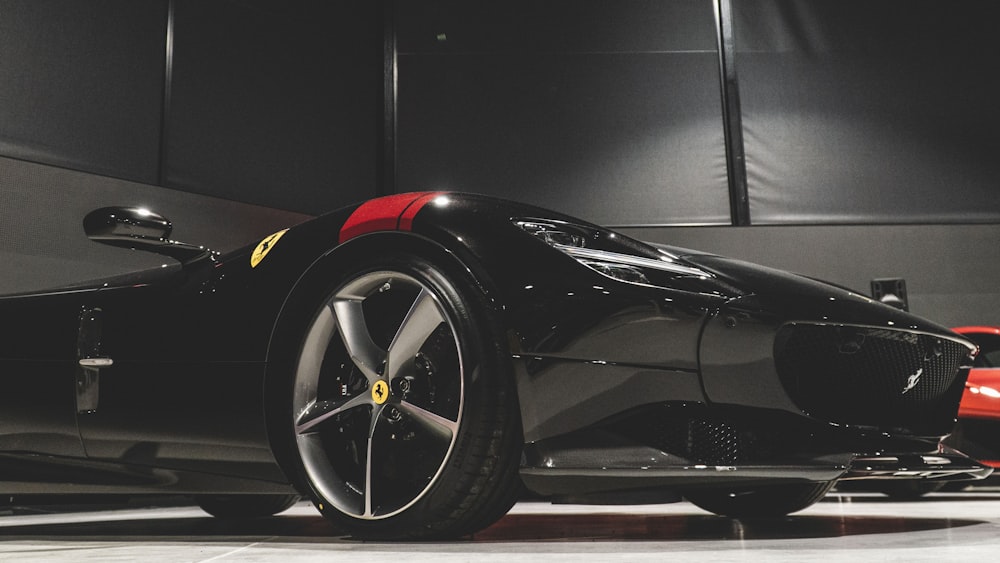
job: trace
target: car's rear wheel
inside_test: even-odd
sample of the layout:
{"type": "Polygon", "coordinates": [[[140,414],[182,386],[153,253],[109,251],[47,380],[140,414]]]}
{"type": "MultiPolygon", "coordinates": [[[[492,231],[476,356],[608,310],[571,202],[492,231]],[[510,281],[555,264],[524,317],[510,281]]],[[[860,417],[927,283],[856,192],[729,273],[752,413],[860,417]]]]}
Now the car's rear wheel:
{"type": "Polygon", "coordinates": [[[305,335],[295,370],[292,398],[292,422],[302,475],[320,511],[356,537],[378,539],[417,539],[460,536],[475,531],[503,515],[516,499],[521,441],[519,419],[505,339],[482,292],[460,274],[452,274],[428,260],[409,254],[394,254],[358,264],[337,283],[321,303],[305,335]]]}
{"type": "Polygon", "coordinates": [[[704,489],[693,489],[685,492],[684,496],[692,503],[705,510],[721,515],[736,518],[771,517],[783,516],[804,509],[819,501],[833,486],[835,482],[829,482],[776,485],[748,488],[704,489]]]}
{"type": "Polygon", "coordinates": [[[195,498],[195,502],[206,512],[216,517],[229,519],[236,518],[254,518],[270,516],[285,511],[299,501],[301,497],[294,495],[242,494],[238,495],[200,495],[195,498]]]}

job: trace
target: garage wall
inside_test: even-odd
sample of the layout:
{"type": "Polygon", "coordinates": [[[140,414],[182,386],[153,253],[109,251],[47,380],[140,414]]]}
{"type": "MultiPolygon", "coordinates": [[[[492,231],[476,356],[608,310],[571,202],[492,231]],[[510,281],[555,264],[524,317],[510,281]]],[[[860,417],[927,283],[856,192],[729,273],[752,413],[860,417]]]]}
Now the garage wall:
{"type": "Polygon", "coordinates": [[[395,1],[397,86],[396,93],[396,191],[447,189],[472,191],[526,201],[610,224],[727,224],[730,218],[715,17],[712,2],[553,0],[543,1],[469,2],[465,0],[395,1]]]}
{"type": "Polygon", "coordinates": [[[0,4],[0,152],[5,156],[151,183],[157,180],[166,37],[167,7],[166,1],[136,2],[129,0],[109,0],[102,2],[80,2],[72,0],[3,0],[0,4]]]}
{"type": "Polygon", "coordinates": [[[560,209],[599,223],[617,226],[638,237],[730,255],[826,279],[868,293],[871,278],[904,277],[912,310],[946,324],[1000,323],[1000,195],[994,155],[1000,154],[1000,107],[991,100],[1000,89],[1000,75],[994,72],[993,7],[971,0],[799,1],[791,0],[478,3],[426,0],[395,2],[397,69],[397,191],[417,188],[466,189],[502,195],[560,209]],[[747,226],[731,227],[730,190],[742,188],[747,195],[747,226]]]}
{"type": "Polygon", "coordinates": [[[739,81],[752,224],[879,223],[963,223],[1000,221],[1000,186],[996,154],[1000,154],[1000,105],[996,101],[1000,77],[995,71],[997,50],[995,28],[1000,5],[975,1],[881,0],[794,1],[790,0],[733,0],[736,50],[735,65],[739,81]]]}
{"type": "Polygon", "coordinates": [[[171,0],[170,32],[172,40],[166,96],[161,184],[169,188],[315,215],[370,197],[375,193],[381,148],[379,112],[382,106],[382,29],[378,2],[367,0],[327,1],[297,0],[171,0]]]}
{"type": "Polygon", "coordinates": [[[83,213],[100,205],[150,203],[177,223],[177,236],[226,250],[287,224],[370,196],[420,189],[452,189],[487,193],[552,207],[596,222],[633,229],[639,236],[751,259],[865,289],[872,277],[906,277],[914,310],[940,319],[1000,323],[995,280],[1000,279],[995,243],[1000,215],[995,155],[1000,153],[1000,106],[991,100],[1000,89],[991,25],[999,8],[974,0],[814,0],[516,0],[512,1],[422,0],[101,0],[0,0],[0,294],[114,274],[159,259],[130,257],[85,242],[77,227],[83,213]],[[745,227],[731,227],[736,199],[745,190],[745,227]]]}
{"type": "Polygon", "coordinates": [[[159,264],[162,258],[118,251],[86,241],[80,223],[87,211],[106,205],[146,205],[173,219],[175,238],[223,251],[239,247],[287,225],[375,195],[381,150],[379,136],[382,84],[382,32],[379,4],[363,0],[320,3],[309,0],[98,0],[0,0],[0,294],[28,291],[112,275],[159,264]]]}

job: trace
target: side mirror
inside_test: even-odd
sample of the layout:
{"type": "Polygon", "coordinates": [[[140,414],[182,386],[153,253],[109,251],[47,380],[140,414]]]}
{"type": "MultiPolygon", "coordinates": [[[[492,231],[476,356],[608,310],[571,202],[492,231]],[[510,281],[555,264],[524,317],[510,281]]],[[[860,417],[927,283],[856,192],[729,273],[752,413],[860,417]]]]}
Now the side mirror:
{"type": "Polygon", "coordinates": [[[168,256],[182,262],[187,262],[203,255],[215,254],[204,246],[196,246],[168,239],[172,231],[172,223],[165,217],[147,209],[134,207],[105,207],[93,211],[87,214],[83,221],[84,230],[88,238],[96,242],[121,247],[152,252],[168,256]]]}

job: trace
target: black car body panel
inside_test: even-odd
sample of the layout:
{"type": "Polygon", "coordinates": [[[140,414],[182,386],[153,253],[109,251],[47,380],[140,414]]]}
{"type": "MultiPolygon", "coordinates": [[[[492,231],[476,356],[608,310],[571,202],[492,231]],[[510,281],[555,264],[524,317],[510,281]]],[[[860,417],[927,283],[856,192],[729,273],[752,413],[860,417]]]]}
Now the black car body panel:
{"type": "MultiPolygon", "coordinates": [[[[937,452],[937,439],[949,432],[975,346],[947,329],[843,289],[798,276],[708,254],[652,247],[558,213],[483,196],[433,193],[401,195],[346,208],[290,228],[252,265],[257,243],[227,254],[200,253],[180,265],[49,292],[0,298],[0,453],[0,492],[76,492],[206,492],[289,491],[301,486],[288,469],[287,425],[279,413],[288,395],[289,371],[313,312],[304,304],[315,298],[329,272],[389,247],[431,256],[472,276],[506,329],[507,342],[499,343],[512,357],[524,443],[521,475],[529,487],[543,494],[584,497],[604,492],[728,483],[816,482],[866,474],[854,461],[865,456],[937,452]],[[543,240],[550,232],[566,239],[543,240]]],[[[982,475],[983,469],[970,461],[961,476],[982,475]]],[[[923,477],[938,476],[929,461],[923,477]]]]}

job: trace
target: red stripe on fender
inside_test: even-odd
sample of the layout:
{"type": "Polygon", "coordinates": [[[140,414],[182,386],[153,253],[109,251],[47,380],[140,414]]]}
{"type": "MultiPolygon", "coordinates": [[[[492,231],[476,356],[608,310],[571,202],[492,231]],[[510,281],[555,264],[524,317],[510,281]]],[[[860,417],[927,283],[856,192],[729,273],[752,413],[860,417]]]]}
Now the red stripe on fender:
{"type": "Polygon", "coordinates": [[[367,201],[357,208],[346,220],[339,233],[339,242],[342,243],[366,233],[387,230],[411,230],[413,218],[421,207],[441,193],[439,192],[416,192],[382,197],[367,201]],[[402,219],[405,215],[407,219],[404,226],[402,219]]]}
{"type": "Polygon", "coordinates": [[[423,206],[442,195],[442,192],[430,192],[423,195],[408,206],[401,215],[399,219],[398,230],[411,231],[414,218],[423,206]]]}

